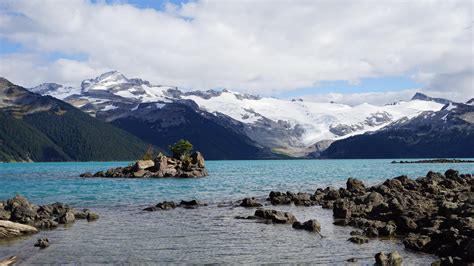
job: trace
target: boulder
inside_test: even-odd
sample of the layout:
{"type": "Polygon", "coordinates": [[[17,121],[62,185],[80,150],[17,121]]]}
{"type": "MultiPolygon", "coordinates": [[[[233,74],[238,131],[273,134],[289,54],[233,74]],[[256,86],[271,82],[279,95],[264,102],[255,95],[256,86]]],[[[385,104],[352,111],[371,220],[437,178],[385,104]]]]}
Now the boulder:
{"type": "Polygon", "coordinates": [[[40,238],[42,239],[38,239],[36,244],[33,246],[38,247],[41,249],[43,249],[49,247],[49,242],[48,238],[40,238]]]}
{"type": "Polygon", "coordinates": [[[38,229],[32,226],[13,222],[10,221],[0,220],[0,239],[20,236],[28,234],[34,234],[38,232],[38,229]]]}
{"type": "Polygon", "coordinates": [[[295,221],[292,226],[293,228],[298,229],[306,230],[312,232],[319,232],[321,231],[321,227],[320,222],[314,219],[310,219],[312,220],[305,221],[304,223],[300,223],[299,221],[295,221]]]}
{"type": "Polygon", "coordinates": [[[359,180],[354,178],[348,178],[347,182],[346,183],[346,187],[349,191],[358,193],[365,192],[365,186],[362,181],[359,180]]]}
{"type": "Polygon", "coordinates": [[[34,225],[36,227],[42,229],[52,229],[57,227],[59,223],[51,219],[47,218],[35,222],[34,225]]]}
{"type": "Polygon", "coordinates": [[[155,164],[153,160],[137,160],[134,166],[134,170],[137,171],[141,170],[145,170],[147,169],[155,166],[155,164]]]}
{"type": "Polygon", "coordinates": [[[75,222],[75,216],[73,211],[71,211],[67,210],[63,215],[58,218],[58,223],[61,224],[70,224],[75,222]]]}
{"type": "Polygon", "coordinates": [[[243,207],[259,207],[264,206],[261,203],[257,202],[258,201],[254,198],[244,198],[241,203],[240,206],[243,207]]]}
{"type": "Polygon", "coordinates": [[[0,208],[0,220],[10,220],[11,216],[11,212],[8,211],[3,209],[4,208],[0,208]]]}
{"type": "Polygon", "coordinates": [[[373,206],[377,206],[381,204],[384,200],[384,198],[380,193],[376,192],[370,192],[365,198],[364,202],[367,204],[371,204],[373,206]]]}
{"type": "Polygon", "coordinates": [[[377,253],[375,256],[375,265],[380,266],[398,266],[402,264],[402,258],[398,252],[399,251],[395,251],[393,252],[388,254],[388,257],[385,253],[381,252],[377,253]]]}
{"type": "Polygon", "coordinates": [[[421,235],[410,233],[403,241],[404,246],[409,249],[417,251],[424,251],[427,244],[430,243],[431,239],[429,236],[425,235],[421,235]]]}
{"type": "Polygon", "coordinates": [[[380,266],[387,266],[388,264],[388,258],[385,254],[384,252],[380,252],[375,255],[375,265],[380,266]]]}
{"type": "Polygon", "coordinates": [[[286,224],[293,223],[297,220],[296,219],[294,215],[288,212],[284,212],[268,209],[257,209],[255,212],[254,216],[263,219],[271,221],[274,223],[286,224]]]}
{"type": "Polygon", "coordinates": [[[86,220],[90,222],[93,221],[98,220],[100,216],[96,213],[92,212],[88,212],[87,215],[86,219],[88,219],[86,220]]]}

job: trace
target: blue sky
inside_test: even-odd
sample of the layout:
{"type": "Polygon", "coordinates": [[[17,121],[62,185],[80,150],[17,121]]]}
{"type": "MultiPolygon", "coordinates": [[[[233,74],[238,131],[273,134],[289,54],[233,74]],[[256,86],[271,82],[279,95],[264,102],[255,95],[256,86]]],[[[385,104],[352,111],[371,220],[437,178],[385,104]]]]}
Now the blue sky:
{"type": "Polygon", "coordinates": [[[79,86],[82,80],[95,77],[106,71],[117,70],[129,77],[139,77],[156,84],[172,85],[187,89],[200,89],[225,88],[245,93],[284,98],[316,95],[343,94],[347,97],[370,101],[368,93],[388,96],[382,100],[387,103],[405,97],[415,89],[436,97],[445,97],[463,100],[473,96],[472,11],[468,2],[448,1],[433,5],[427,2],[408,3],[401,5],[391,1],[376,3],[363,0],[347,2],[333,1],[322,2],[316,1],[206,1],[192,0],[193,4],[183,9],[165,9],[166,3],[182,6],[191,1],[175,0],[44,0],[40,2],[25,0],[0,0],[0,75],[22,86],[34,86],[44,82],[55,82],[70,86],[79,86]],[[125,3],[134,7],[119,7],[125,3]]]}

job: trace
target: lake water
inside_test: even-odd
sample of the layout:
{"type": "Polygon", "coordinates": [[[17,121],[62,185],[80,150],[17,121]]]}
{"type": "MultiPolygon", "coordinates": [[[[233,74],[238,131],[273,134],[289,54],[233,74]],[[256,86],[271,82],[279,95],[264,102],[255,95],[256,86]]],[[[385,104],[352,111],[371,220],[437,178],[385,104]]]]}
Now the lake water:
{"type": "Polygon", "coordinates": [[[264,198],[272,191],[314,192],[317,187],[344,186],[348,177],[360,178],[367,184],[376,184],[390,178],[405,174],[411,177],[423,176],[430,170],[443,172],[450,168],[456,169],[463,173],[474,173],[474,164],[390,164],[391,160],[285,160],[263,161],[208,161],[207,166],[211,176],[197,179],[126,179],[80,178],[79,174],[86,171],[92,172],[125,165],[130,162],[45,163],[28,163],[0,164],[0,201],[18,194],[24,195],[35,204],[48,204],[58,201],[66,203],[76,208],[90,208],[102,217],[96,222],[77,221],[73,225],[50,231],[43,231],[36,235],[7,241],[0,241],[0,258],[11,255],[17,255],[22,263],[240,263],[309,263],[340,264],[353,257],[359,258],[358,264],[373,264],[373,255],[381,250],[387,252],[398,250],[408,263],[431,264],[433,256],[406,251],[398,240],[371,240],[368,244],[358,245],[347,242],[348,235],[354,228],[333,226],[332,211],[318,207],[268,206],[269,208],[293,212],[299,220],[314,219],[321,221],[323,238],[311,233],[293,230],[290,225],[270,225],[248,220],[233,219],[237,215],[252,215],[255,209],[234,207],[232,203],[245,197],[253,196],[264,198]],[[166,200],[187,200],[196,199],[206,202],[208,206],[190,210],[180,209],[157,212],[141,212],[144,207],[166,200]],[[40,251],[32,246],[39,237],[48,237],[52,246],[40,251]]]}

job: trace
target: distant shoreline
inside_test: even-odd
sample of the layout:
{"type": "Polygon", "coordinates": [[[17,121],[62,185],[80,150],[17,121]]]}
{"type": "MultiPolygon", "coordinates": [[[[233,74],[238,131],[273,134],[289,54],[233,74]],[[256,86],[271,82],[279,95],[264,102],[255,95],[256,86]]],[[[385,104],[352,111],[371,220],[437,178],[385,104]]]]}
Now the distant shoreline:
{"type": "Polygon", "coordinates": [[[401,164],[420,163],[474,163],[474,160],[468,160],[450,159],[431,159],[429,160],[425,160],[407,161],[401,161],[403,160],[397,161],[393,161],[390,163],[395,164],[401,164]]]}

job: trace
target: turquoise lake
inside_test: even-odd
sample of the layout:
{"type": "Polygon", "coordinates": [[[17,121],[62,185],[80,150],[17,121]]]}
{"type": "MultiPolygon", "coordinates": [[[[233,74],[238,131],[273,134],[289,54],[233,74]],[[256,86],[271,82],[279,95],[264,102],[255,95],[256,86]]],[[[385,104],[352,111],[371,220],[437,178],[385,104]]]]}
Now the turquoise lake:
{"type": "Polygon", "coordinates": [[[372,240],[369,244],[357,245],[347,242],[348,234],[355,228],[334,226],[332,222],[332,212],[319,207],[267,206],[275,209],[289,211],[295,214],[299,220],[315,218],[321,221],[324,239],[310,233],[297,231],[286,225],[269,225],[250,221],[233,219],[237,215],[252,215],[255,209],[235,207],[235,202],[249,196],[264,198],[272,191],[314,192],[318,187],[335,186],[344,186],[348,177],[358,178],[370,185],[382,182],[388,178],[404,175],[414,178],[425,175],[429,170],[443,172],[452,167],[462,173],[474,173],[474,164],[391,164],[391,160],[263,160],[259,161],[211,161],[205,162],[211,176],[195,179],[127,179],[81,178],[78,174],[88,171],[92,172],[129,164],[128,162],[42,163],[0,163],[0,201],[21,194],[37,205],[58,202],[64,202],[76,208],[90,208],[102,216],[97,222],[76,221],[74,225],[50,231],[43,231],[34,236],[0,242],[0,258],[11,255],[17,255],[23,263],[241,263],[312,263],[339,264],[352,257],[360,258],[358,263],[371,263],[376,252],[398,250],[410,263],[431,264],[433,256],[405,251],[398,240],[372,240]],[[140,211],[145,207],[167,200],[187,200],[196,199],[208,203],[206,207],[190,210],[181,209],[150,213],[140,211]],[[51,247],[40,251],[32,246],[38,237],[50,238],[51,247]]]}

